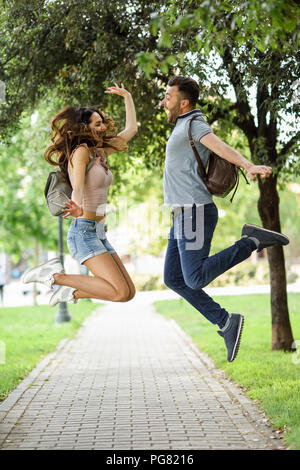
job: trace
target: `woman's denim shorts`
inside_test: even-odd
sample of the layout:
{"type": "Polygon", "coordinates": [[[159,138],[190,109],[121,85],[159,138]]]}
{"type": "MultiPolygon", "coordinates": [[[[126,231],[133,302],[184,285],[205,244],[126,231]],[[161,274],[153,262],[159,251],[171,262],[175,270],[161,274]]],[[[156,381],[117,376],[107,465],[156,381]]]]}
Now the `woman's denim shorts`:
{"type": "Polygon", "coordinates": [[[74,258],[81,264],[88,259],[97,255],[108,252],[110,254],[115,253],[114,249],[108,241],[105,232],[105,225],[102,223],[94,221],[90,219],[74,218],[71,223],[67,237],[67,243],[70,254],[74,258]]]}

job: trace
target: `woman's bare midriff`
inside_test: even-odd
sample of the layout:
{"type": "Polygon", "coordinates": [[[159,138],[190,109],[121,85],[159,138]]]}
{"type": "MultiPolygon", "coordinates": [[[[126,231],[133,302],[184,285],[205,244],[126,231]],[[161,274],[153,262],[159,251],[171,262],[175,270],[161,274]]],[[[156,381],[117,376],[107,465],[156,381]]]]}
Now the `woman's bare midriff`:
{"type": "Polygon", "coordinates": [[[83,212],[82,216],[77,217],[79,218],[88,219],[103,223],[104,223],[105,219],[105,215],[100,216],[96,215],[96,212],[88,211],[84,211],[86,212],[83,212]]]}

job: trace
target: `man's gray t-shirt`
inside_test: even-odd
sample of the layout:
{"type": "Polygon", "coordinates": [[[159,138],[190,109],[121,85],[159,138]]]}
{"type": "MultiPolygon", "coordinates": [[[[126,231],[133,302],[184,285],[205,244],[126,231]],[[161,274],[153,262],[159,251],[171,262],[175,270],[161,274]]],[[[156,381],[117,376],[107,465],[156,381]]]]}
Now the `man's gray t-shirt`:
{"type": "Polygon", "coordinates": [[[200,110],[193,110],[177,118],[175,126],[167,143],[163,183],[164,191],[164,205],[173,206],[180,206],[198,204],[207,204],[213,202],[212,196],[203,182],[201,177],[198,172],[198,164],[192,148],[189,142],[188,131],[189,120],[193,117],[195,113],[200,114],[198,118],[193,120],[191,126],[192,136],[201,159],[206,167],[210,151],[209,149],[200,143],[200,139],[207,134],[213,132],[211,128],[203,118],[200,110]]]}

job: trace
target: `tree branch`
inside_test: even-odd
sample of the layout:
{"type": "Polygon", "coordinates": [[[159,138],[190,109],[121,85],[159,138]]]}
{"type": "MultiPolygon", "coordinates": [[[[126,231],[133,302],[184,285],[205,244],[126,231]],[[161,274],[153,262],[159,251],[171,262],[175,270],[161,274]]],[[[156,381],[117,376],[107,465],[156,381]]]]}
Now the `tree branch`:
{"type": "Polygon", "coordinates": [[[207,115],[208,121],[208,123],[211,124],[221,118],[228,118],[228,113],[233,110],[238,109],[238,103],[231,103],[228,107],[224,107],[216,106],[215,103],[208,102],[204,100],[199,100],[200,108],[201,110],[203,106],[207,108],[208,117],[207,115]]]}
{"type": "MultiPolygon", "coordinates": [[[[277,160],[278,154],[276,149],[277,137],[278,139],[277,132],[277,115],[274,109],[272,107],[270,110],[270,122],[268,126],[267,127],[267,131],[269,146],[272,148],[273,156],[274,154],[277,160]]],[[[278,87],[277,85],[273,84],[271,90],[271,101],[273,102],[278,99],[279,96],[278,87]]]]}
{"type": "MultiPolygon", "coordinates": [[[[14,50],[16,43],[19,41],[20,33],[22,33],[23,28],[23,24],[21,24],[21,25],[14,34],[14,41],[11,45],[10,43],[10,49],[11,51],[14,50]]],[[[6,61],[0,63],[0,67],[2,68],[9,62],[19,54],[19,50],[15,51],[5,60],[6,61]]],[[[5,42],[4,43],[5,45],[5,42]]]]}
{"type": "Polygon", "coordinates": [[[229,47],[225,47],[224,52],[222,56],[224,66],[228,73],[231,82],[235,90],[236,95],[237,99],[237,108],[239,112],[237,116],[234,121],[239,128],[243,130],[248,139],[249,145],[257,135],[257,129],[255,125],[254,119],[251,113],[251,110],[247,99],[247,95],[243,84],[241,76],[234,63],[232,54],[229,47]]]}
{"type": "Polygon", "coordinates": [[[300,131],[298,131],[283,147],[279,153],[279,157],[282,157],[280,158],[287,156],[287,155],[294,146],[299,141],[300,135],[300,131]]]}
{"type": "Polygon", "coordinates": [[[257,87],[256,98],[257,113],[258,123],[258,135],[260,136],[264,136],[266,132],[266,128],[267,126],[266,121],[267,111],[265,102],[269,97],[269,95],[268,90],[266,86],[262,81],[260,78],[258,81],[257,87]]]}

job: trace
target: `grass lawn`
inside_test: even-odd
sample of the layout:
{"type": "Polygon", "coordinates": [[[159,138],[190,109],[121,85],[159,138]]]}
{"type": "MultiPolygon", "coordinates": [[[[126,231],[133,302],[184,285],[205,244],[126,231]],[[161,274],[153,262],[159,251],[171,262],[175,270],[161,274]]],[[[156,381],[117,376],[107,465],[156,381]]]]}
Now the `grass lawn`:
{"type": "Polygon", "coordinates": [[[300,294],[289,294],[288,298],[291,324],[294,338],[298,343],[298,353],[285,353],[281,351],[271,351],[271,320],[269,295],[256,295],[214,297],[214,299],[230,312],[244,313],[245,321],[241,343],[238,355],[234,362],[228,363],[226,359],[226,349],[224,341],[217,333],[218,327],[211,324],[197,311],[184,300],[158,301],[154,303],[158,312],[168,318],[174,319],[191,338],[196,345],[213,359],[216,366],[224,370],[227,375],[246,390],[247,396],[258,401],[275,428],[286,430],[284,440],[293,449],[300,449],[300,298],[300,294]]]}
{"type": "Polygon", "coordinates": [[[101,304],[88,301],[81,301],[77,304],[68,304],[68,309],[72,318],[70,322],[65,322],[56,326],[54,322],[58,307],[54,308],[47,305],[35,306],[0,308],[0,347],[5,345],[5,356],[0,354],[0,401],[4,400],[8,395],[18,384],[35,366],[45,355],[54,351],[62,339],[68,337],[72,337],[85,319],[92,311],[101,304]]]}

